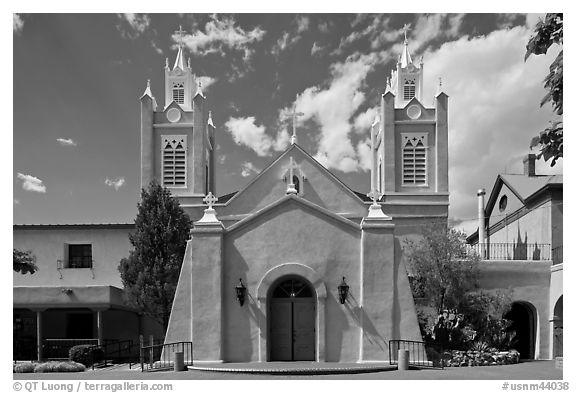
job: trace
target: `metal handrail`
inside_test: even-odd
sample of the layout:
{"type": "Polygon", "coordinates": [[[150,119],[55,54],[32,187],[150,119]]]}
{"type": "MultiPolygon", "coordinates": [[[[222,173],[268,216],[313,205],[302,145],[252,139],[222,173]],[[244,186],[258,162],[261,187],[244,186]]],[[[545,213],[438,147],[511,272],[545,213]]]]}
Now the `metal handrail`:
{"type": "Polygon", "coordinates": [[[409,359],[409,366],[427,368],[438,368],[443,369],[444,367],[442,358],[443,350],[442,346],[438,344],[428,343],[420,341],[404,340],[389,340],[389,361],[390,365],[398,364],[398,350],[408,350],[410,354],[409,359]]]}
{"type": "Polygon", "coordinates": [[[180,351],[184,353],[184,365],[193,365],[193,351],[192,342],[183,342],[185,341],[171,343],[155,344],[145,346],[143,343],[143,339],[141,336],[140,343],[140,364],[142,372],[147,371],[166,369],[173,367],[175,359],[172,355],[173,354],[180,351]]]}

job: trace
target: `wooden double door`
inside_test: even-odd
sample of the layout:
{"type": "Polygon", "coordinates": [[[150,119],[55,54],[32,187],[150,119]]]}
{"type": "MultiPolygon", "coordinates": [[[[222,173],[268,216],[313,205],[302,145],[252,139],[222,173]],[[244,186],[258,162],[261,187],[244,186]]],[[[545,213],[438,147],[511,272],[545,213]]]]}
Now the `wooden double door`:
{"type": "Polygon", "coordinates": [[[313,291],[307,283],[296,279],[289,279],[280,283],[273,292],[270,304],[270,361],[314,361],[316,357],[315,350],[315,340],[316,301],[313,291]]]}

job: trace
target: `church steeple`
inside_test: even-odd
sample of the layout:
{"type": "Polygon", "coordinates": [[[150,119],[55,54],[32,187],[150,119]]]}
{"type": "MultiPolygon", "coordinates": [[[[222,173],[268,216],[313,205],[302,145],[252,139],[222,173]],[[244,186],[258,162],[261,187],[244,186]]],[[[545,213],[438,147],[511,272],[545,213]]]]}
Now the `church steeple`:
{"type": "Polygon", "coordinates": [[[165,72],[165,109],[173,102],[177,103],[184,111],[192,111],[192,103],[196,89],[196,82],[190,66],[190,61],[186,62],[183,46],[183,36],[185,32],[180,25],[180,29],[174,32],[178,35],[178,50],[173,68],[170,70],[168,58],[166,59],[165,72]]]}
{"type": "Polygon", "coordinates": [[[392,70],[391,77],[390,89],[387,82],[386,91],[391,91],[395,96],[395,106],[400,108],[405,106],[411,100],[415,97],[422,103],[423,89],[423,61],[421,58],[419,66],[414,65],[408,46],[408,42],[407,33],[410,29],[410,24],[405,24],[403,29],[404,37],[403,47],[397,61],[396,70],[392,70]]]}
{"type": "Polygon", "coordinates": [[[404,45],[400,58],[399,62],[401,67],[406,68],[410,63],[411,65],[412,61],[408,48],[407,32],[409,29],[409,25],[405,25],[404,28],[404,45]]]}

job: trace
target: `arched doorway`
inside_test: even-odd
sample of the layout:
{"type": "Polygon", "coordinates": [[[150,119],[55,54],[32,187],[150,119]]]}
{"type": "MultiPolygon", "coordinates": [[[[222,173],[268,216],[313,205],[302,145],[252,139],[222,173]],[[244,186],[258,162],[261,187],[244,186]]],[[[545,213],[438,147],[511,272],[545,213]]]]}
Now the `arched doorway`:
{"type": "Polygon", "coordinates": [[[524,302],[514,302],[509,312],[504,315],[504,318],[513,321],[509,329],[516,331],[516,343],[513,347],[520,353],[520,359],[534,359],[536,331],[536,313],[534,308],[531,304],[524,302]]]}
{"type": "Polygon", "coordinates": [[[553,321],[553,357],[563,357],[563,294],[557,301],[554,308],[553,321]]]}
{"type": "Polygon", "coordinates": [[[316,321],[316,297],[312,286],[302,278],[295,276],[281,278],[270,290],[269,294],[270,298],[269,324],[270,338],[270,361],[314,361],[316,357],[315,349],[316,345],[315,325],[316,321]]]}

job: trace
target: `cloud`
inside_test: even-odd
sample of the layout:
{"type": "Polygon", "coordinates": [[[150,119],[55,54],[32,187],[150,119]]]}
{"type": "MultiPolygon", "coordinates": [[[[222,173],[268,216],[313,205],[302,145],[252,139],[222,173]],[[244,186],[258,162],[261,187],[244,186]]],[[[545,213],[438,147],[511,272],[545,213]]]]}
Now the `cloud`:
{"type": "Polygon", "coordinates": [[[21,33],[22,30],[24,25],[24,22],[21,16],[21,15],[14,13],[13,16],[13,33],[17,34],[21,33]]]}
{"type": "Polygon", "coordinates": [[[18,205],[20,204],[20,200],[16,199],[13,199],[13,204],[18,205]]]}
{"type": "MultiPolygon", "coordinates": [[[[183,36],[182,40],[185,46],[192,52],[199,55],[206,55],[212,53],[219,53],[225,56],[224,49],[226,48],[237,51],[244,51],[244,60],[248,60],[251,56],[254,50],[249,45],[262,40],[266,32],[258,26],[248,31],[236,25],[236,22],[232,16],[225,16],[218,20],[218,15],[211,15],[209,20],[204,27],[204,31],[197,30],[192,34],[187,34],[183,36]]],[[[173,34],[172,38],[176,43],[179,38],[177,34],[173,34]]]]}
{"type": "Polygon", "coordinates": [[[368,108],[365,112],[360,113],[354,120],[354,128],[355,132],[360,133],[364,133],[368,130],[370,130],[372,124],[373,124],[376,117],[379,116],[379,107],[368,108]]]}
{"type": "Polygon", "coordinates": [[[544,20],[546,14],[544,13],[529,13],[531,14],[526,14],[526,27],[527,27],[531,30],[533,30],[536,25],[540,20],[544,20]]]}
{"type": "MultiPolygon", "coordinates": [[[[531,138],[544,128],[553,117],[550,105],[539,108],[540,99],[545,93],[542,82],[550,64],[558,52],[558,48],[552,47],[546,56],[532,56],[524,63],[525,46],[531,33],[530,29],[520,25],[512,29],[495,31],[486,36],[472,38],[465,36],[455,41],[444,43],[438,50],[426,54],[425,75],[425,97],[430,105],[434,93],[437,77],[442,76],[444,90],[449,96],[449,171],[451,198],[450,213],[453,218],[467,219],[475,217],[476,190],[483,187],[490,191],[498,173],[522,173],[522,157],[528,153],[531,138]]],[[[556,171],[562,172],[561,164],[556,171]]]]}
{"type": "Polygon", "coordinates": [[[134,39],[138,37],[142,34],[149,28],[151,20],[147,14],[125,13],[121,14],[117,14],[117,16],[121,21],[126,22],[116,26],[121,33],[124,38],[129,38],[134,39]],[[125,29],[126,23],[131,29],[125,29]]]}
{"type": "MultiPolygon", "coordinates": [[[[464,14],[426,14],[418,16],[415,22],[411,26],[412,30],[408,31],[409,50],[413,53],[424,50],[429,43],[434,40],[439,38],[446,39],[452,39],[459,38],[460,34],[460,28],[463,22],[464,14]]],[[[403,39],[398,41],[388,51],[397,55],[401,52],[403,45],[403,39]]]]}
{"type": "MultiPolygon", "coordinates": [[[[298,97],[296,104],[297,111],[304,113],[301,121],[312,120],[319,125],[320,131],[318,138],[318,149],[315,155],[315,159],[328,168],[333,168],[346,172],[351,172],[364,169],[357,149],[353,144],[350,137],[352,129],[351,118],[365,100],[365,95],[361,90],[365,78],[379,59],[378,54],[349,56],[344,62],[332,64],[331,68],[332,78],[327,87],[323,88],[316,86],[308,88],[298,97]]],[[[279,117],[290,112],[290,108],[284,108],[281,112],[279,117]]]]}
{"type": "Polygon", "coordinates": [[[123,177],[119,177],[118,179],[112,180],[108,178],[105,179],[105,184],[110,187],[113,187],[116,191],[120,188],[125,184],[125,178],[123,177]]]}
{"type": "Polygon", "coordinates": [[[18,173],[17,176],[18,179],[22,180],[22,188],[27,191],[42,193],[46,193],[46,186],[44,185],[42,180],[33,176],[20,173],[18,173]]]}
{"type": "Polygon", "coordinates": [[[297,33],[301,33],[307,31],[309,28],[310,22],[310,18],[307,16],[300,16],[296,18],[297,29],[297,33]]]}
{"type": "Polygon", "coordinates": [[[217,78],[212,77],[208,76],[200,76],[196,78],[201,82],[202,88],[203,91],[206,92],[210,86],[217,82],[217,78]]]}
{"type": "Polygon", "coordinates": [[[257,173],[261,171],[250,162],[244,162],[241,166],[241,176],[243,177],[247,177],[254,173],[257,173]]]}
{"type": "Polygon", "coordinates": [[[275,139],[266,134],[266,128],[264,125],[256,126],[254,116],[248,117],[231,117],[225,124],[226,130],[231,133],[235,143],[239,145],[243,145],[253,150],[259,156],[268,156],[274,151],[278,151],[282,150],[287,146],[289,137],[286,130],[281,131],[277,134],[275,139]]]}
{"type": "Polygon", "coordinates": [[[164,53],[162,49],[160,48],[156,42],[152,40],[151,43],[150,41],[152,47],[158,54],[163,55],[164,53]]]}
{"type": "Polygon", "coordinates": [[[67,139],[61,138],[57,138],[58,143],[63,146],[77,146],[77,143],[73,140],[69,138],[67,139]]]}
{"type": "Polygon", "coordinates": [[[311,50],[311,55],[314,56],[317,54],[321,54],[321,53],[325,48],[317,44],[317,42],[314,42],[312,47],[311,50]]]}

